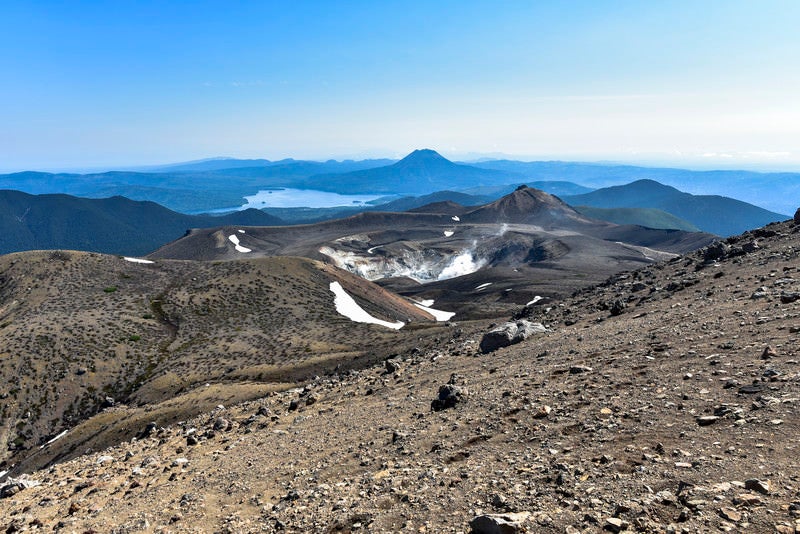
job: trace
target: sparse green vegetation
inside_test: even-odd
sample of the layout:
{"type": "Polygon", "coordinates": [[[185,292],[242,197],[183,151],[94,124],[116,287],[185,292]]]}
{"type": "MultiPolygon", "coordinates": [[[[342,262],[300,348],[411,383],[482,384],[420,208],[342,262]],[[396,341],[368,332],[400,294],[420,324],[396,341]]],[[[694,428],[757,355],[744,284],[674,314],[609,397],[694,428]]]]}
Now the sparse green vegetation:
{"type": "MultiPolygon", "coordinates": [[[[119,258],[71,251],[67,262],[53,261],[50,253],[29,252],[22,263],[9,256],[0,257],[0,296],[3,302],[24,301],[24,305],[9,308],[3,320],[11,326],[0,331],[0,344],[5,355],[0,359],[0,391],[8,394],[0,403],[7,430],[12,428],[30,411],[22,439],[27,446],[102,413],[106,395],[128,406],[147,405],[174,398],[178,391],[190,392],[199,384],[214,380],[284,383],[334,370],[337,364],[366,360],[396,349],[397,333],[347,321],[335,312],[329,288],[330,274],[317,263],[298,258],[278,258],[212,263],[160,261],[157,268],[143,268],[121,285],[119,258]],[[28,291],[29,283],[8,283],[30,277],[42,287],[58,291],[28,291]],[[97,287],[115,298],[97,299],[97,287]]],[[[203,405],[175,407],[175,414],[187,414],[203,405]]],[[[25,455],[17,450],[2,455],[25,455]]],[[[20,435],[5,433],[8,440],[20,435]]]]}

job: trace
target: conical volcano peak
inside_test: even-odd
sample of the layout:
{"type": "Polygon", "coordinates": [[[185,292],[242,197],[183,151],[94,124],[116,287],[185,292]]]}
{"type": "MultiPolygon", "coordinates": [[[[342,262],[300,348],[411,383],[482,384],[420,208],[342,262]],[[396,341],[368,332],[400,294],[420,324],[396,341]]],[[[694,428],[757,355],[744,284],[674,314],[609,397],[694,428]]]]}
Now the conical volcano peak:
{"type": "Polygon", "coordinates": [[[463,216],[462,219],[472,222],[503,222],[527,224],[534,224],[549,227],[555,224],[571,227],[576,224],[596,224],[583,216],[558,198],[543,191],[525,185],[521,185],[511,193],[489,204],[482,206],[463,216]]]}
{"type": "Polygon", "coordinates": [[[449,161],[434,150],[425,148],[426,149],[417,149],[412,152],[403,159],[431,159],[444,160],[449,161]]]}
{"type": "Polygon", "coordinates": [[[512,201],[513,199],[530,198],[535,201],[549,203],[564,204],[558,198],[542,190],[531,187],[525,184],[521,184],[512,192],[497,200],[500,201],[512,201]]]}
{"type": "Polygon", "coordinates": [[[399,165],[439,165],[444,164],[455,165],[450,161],[442,156],[434,150],[430,149],[416,149],[396,164],[399,165]]]}

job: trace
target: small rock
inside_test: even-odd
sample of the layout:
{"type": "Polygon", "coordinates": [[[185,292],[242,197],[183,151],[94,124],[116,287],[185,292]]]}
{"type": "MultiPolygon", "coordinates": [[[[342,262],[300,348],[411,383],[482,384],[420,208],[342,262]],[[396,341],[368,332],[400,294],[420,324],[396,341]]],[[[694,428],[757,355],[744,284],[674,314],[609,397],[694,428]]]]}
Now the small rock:
{"type": "Polygon", "coordinates": [[[387,374],[393,374],[397,372],[401,369],[399,362],[395,359],[390,358],[390,359],[385,360],[384,364],[387,374]]]}
{"type": "Polygon", "coordinates": [[[769,290],[765,287],[761,287],[751,294],[750,298],[754,300],[769,297],[769,290]]]}
{"type": "Polygon", "coordinates": [[[456,406],[459,403],[465,401],[468,394],[465,387],[452,384],[447,384],[440,386],[437,398],[431,402],[431,407],[433,411],[439,411],[456,406]]]}
{"type": "Polygon", "coordinates": [[[610,314],[613,316],[618,316],[622,314],[628,305],[621,299],[616,299],[610,307],[610,314]]]}
{"type": "Polygon", "coordinates": [[[569,370],[570,374],[574,374],[589,373],[593,371],[593,368],[588,366],[582,365],[574,365],[569,368],[569,370]]]}
{"type": "Polygon", "coordinates": [[[524,524],[530,516],[530,512],[519,512],[517,513],[495,514],[487,514],[477,516],[470,521],[469,525],[472,530],[473,534],[514,534],[526,532],[524,524]]]}
{"type": "Polygon", "coordinates": [[[218,417],[215,421],[212,428],[216,431],[227,431],[233,426],[229,420],[222,417],[218,417]]]}
{"type": "Polygon", "coordinates": [[[714,424],[721,418],[717,416],[701,416],[696,418],[696,421],[699,426],[708,426],[714,424]]]}
{"type": "Polygon", "coordinates": [[[619,518],[614,517],[610,517],[606,519],[603,529],[616,533],[627,530],[629,523],[619,518]]]}
{"type": "Polygon", "coordinates": [[[750,385],[746,385],[739,388],[738,392],[741,394],[754,394],[761,393],[766,387],[762,384],[752,384],[750,385]]]}
{"type": "Polygon", "coordinates": [[[770,481],[762,481],[758,479],[753,478],[745,481],[745,489],[767,495],[770,493],[770,481]]]}
{"type": "Polygon", "coordinates": [[[21,491],[22,487],[15,483],[11,483],[13,484],[8,484],[0,487],[0,498],[7,498],[13,496],[21,491]]]}
{"type": "Polygon", "coordinates": [[[777,356],[777,353],[775,349],[771,346],[767,346],[763,351],[761,357],[761,359],[765,359],[764,360],[773,358],[777,356]]]}
{"type": "Polygon", "coordinates": [[[145,428],[141,433],[139,437],[142,438],[150,436],[157,428],[157,423],[153,421],[152,421],[147,424],[145,428]]]}
{"type": "Polygon", "coordinates": [[[742,514],[735,509],[726,507],[727,508],[721,508],[719,511],[720,516],[725,519],[729,521],[735,522],[739,522],[742,518],[742,514]]]}
{"type": "Polygon", "coordinates": [[[747,494],[741,494],[737,496],[734,500],[734,504],[739,504],[747,506],[757,505],[762,503],[762,499],[758,496],[754,494],[751,493],[747,494]]]}
{"type": "Polygon", "coordinates": [[[536,419],[546,418],[550,414],[552,410],[551,406],[545,405],[541,405],[534,413],[533,411],[532,417],[536,419]]]}

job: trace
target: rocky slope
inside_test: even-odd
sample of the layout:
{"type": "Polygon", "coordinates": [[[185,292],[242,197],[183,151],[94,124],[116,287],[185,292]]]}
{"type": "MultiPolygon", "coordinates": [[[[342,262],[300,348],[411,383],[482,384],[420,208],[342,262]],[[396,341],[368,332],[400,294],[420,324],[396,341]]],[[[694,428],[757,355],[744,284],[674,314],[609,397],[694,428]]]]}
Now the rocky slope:
{"type": "Polygon", "coordinates": [[[519,310],[516,318],[539,322],[549,329],[515,345],[483,355],[477,347],[489,323],[455,323],[436,338],[423,338],[379,367],[321,375],[299,388],[270,394],[245,404],[224,405],[178,424],[142,424],[138,438],[34,472],[1,486],[0,526],[10,532],[41,530],[80,532],[467,532],[493,520],[472,521],[483,514],[505,514],[513,524],[506,532],[800,532],[800,354],[800,226],[786,221],[671,260],[614,276],[608,282],[557,301],[543,300],[519,310]],[[431,403],[443,395],[451,401],[431,403]]]}

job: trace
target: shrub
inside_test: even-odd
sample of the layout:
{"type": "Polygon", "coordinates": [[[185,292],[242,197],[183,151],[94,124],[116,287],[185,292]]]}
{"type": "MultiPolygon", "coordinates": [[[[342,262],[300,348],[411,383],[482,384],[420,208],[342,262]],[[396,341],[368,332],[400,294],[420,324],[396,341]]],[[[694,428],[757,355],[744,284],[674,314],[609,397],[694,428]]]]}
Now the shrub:
{"type": "Polygon", "coordinates": [[[115,286],[110,286],[103,289],[103,291],[107,293],[112,293],[117,291],[117,287],[115,286]]]}

